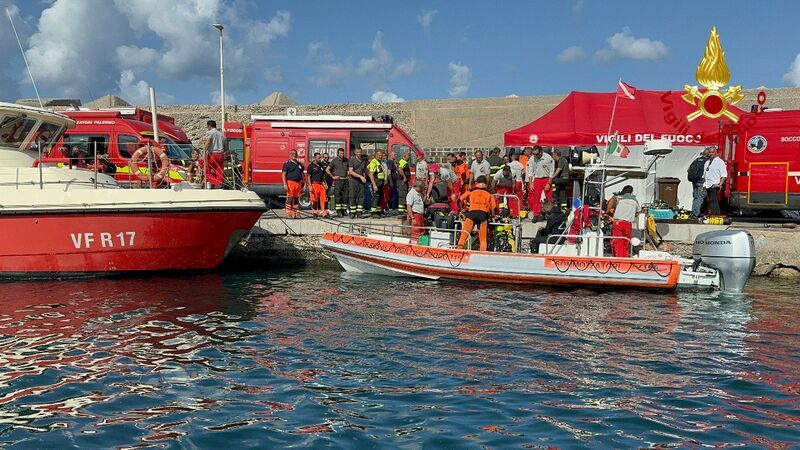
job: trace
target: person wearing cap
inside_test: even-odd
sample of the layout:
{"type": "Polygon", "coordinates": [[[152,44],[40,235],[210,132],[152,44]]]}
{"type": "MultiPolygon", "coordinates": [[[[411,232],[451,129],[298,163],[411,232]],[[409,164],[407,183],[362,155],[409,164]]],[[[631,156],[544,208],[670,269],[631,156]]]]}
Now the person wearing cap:
{"type": "Polygon", "coordinates": [[[422,180],[415,180],[405,199],[406,211],[408,221],[411,225],[411,238],[414,240],[418,239],[424,232],[424,201],[422,195],[422,190],[424,189],[425,185],[422,180]]]}
{"type": "Polygon", "coordinates": [[[542,194],[548,200],[552,201],[553,197],[551,186],[551,182],[554,172],[554,162],[552,157],[543,151],[542,147],[537,145],[533,147],[532,157],[528,161],[526,171],[526,180],[528,184],[528,202],[531,213],[533,214],[532,221],[540,221],[542,194]]]}
{"type": "Polygon", "coordinates": [[[625,185],[621,192],[609,201],[608,206],[609,210],[613,209],[612,238],[611,244],[612,256],[617,257],[629,257],[631,244],[630,240],[632,236],[632,227],[637,215],[641,208],[637,199],[633,194],[633,187],[630,185],[625,185]]]}

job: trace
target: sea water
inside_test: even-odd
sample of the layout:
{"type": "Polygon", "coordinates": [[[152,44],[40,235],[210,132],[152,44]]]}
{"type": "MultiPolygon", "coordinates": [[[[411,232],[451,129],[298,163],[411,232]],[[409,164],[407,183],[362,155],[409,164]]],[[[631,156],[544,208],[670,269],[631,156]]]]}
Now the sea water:
{"type": "Polygon", "coordinates": [[[10,448],[255,448],[296,447],[373,448],[571,447],[716,446],[776,447],[800,443],[800,303],[797,284],[754,278],[740,297],[710,292],[653,293],[634,291],[528,288],[359,276],[311,269],[89,280],[14,282],[0,283],[0,446],[10,448]]]}

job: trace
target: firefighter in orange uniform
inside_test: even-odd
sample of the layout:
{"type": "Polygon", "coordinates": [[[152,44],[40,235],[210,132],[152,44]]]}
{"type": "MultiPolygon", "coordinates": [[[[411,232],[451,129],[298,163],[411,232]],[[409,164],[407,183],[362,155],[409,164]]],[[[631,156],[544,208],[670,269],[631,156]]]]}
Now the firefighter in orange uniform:
{"type": "Polygon", "coordinates": [[[327,190],[328,186],[325,180],[325,171],[320,153],[314,153],[312,162],[308,165],[307,173],[306,184],[311,186],[310,195],[312,210],[312,214],[316,216],[327,217],[327,190]]]}
{"type": "Polygon", "coordinates": [[[299,198],[302,192],[304,177],[304,166],[297,158],[297,150],[290,150],[290,160],[285,162],[282,169],[282,179],[286,194],[286,202],[285,206],[287,217],[292,218],[297,218],[299,214],[299,198]]]}
{"type": "Polygon", "coordinates": [[[458,247],[463,249],[470,234],[476,225],[478,226],[480,247],[480,251],[486,251],[488,246],[488,226],[491,215],[497,210],[497,205],[494,196],[488,192],[487,183],[487,178],[483,175],[478,177],[474,189],[462,195],[460,199],[469,203],[469,211],[463,224],[461,238],[460,236],[458,247]]]}

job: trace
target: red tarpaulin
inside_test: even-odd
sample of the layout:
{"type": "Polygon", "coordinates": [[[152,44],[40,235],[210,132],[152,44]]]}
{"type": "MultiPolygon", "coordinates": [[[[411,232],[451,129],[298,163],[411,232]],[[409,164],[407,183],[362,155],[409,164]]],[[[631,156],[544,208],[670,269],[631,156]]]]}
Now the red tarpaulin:
{"type": "MultiPolygon", "coordinates": [[[[719,122],[730,122],[725,116],[713,120],[702,116],[689,123],[686,119],[687,115],[697,110],[696,106],[691,105],[681,98],[685,91],[648,91],[637,89],[633,100],[624,98],[618,99],[611,131],[612,136],[618,133],[618,140],[624,144],[633,145],[643,144],[647,140],[667,138],[677,145],[697,146],[717,143],[715,135],[719,129],[719,122]]],[[[555,145],[603,146],[607,144],[609,124],[616,93],[590,93],[573,91],[557,106],[535,121],[504,134],[504,146],[555,145]]],[[[744,112],[736,107],[728,107],[737,116],[744,112]]]]}

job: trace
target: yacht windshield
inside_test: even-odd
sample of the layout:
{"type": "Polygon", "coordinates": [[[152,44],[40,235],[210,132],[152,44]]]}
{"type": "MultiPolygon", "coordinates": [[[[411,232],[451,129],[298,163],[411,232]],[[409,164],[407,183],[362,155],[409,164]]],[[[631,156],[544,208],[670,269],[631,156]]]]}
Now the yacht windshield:
{"type": "Polygon", "coordinates": [[[10,147],[19,147],[26,139],[30,132],[36,124],[38,120],[22,115],[15,116],[4,116],[0,122],[0,145],[10,147]]]}
{"type": "Polygon", "coordinates": [[[178,144],[170,139],[165,137],[161,137],[160,139],[165,148],[167,155],[170,160],[186,160],[191,159],[191,145],[186,144],[178,144]],[[190,148],[188,150],[184,150],[184,145],[188,146],[190,148]]]}
{"type": "Polygon", "coordinates": [[[48,153],[60,135],[62,126],[51,123],[44,123],[37,129],[36,136],[28,143],[28,150],[36,151],[40,150],[44,153],[48,153]]]}

